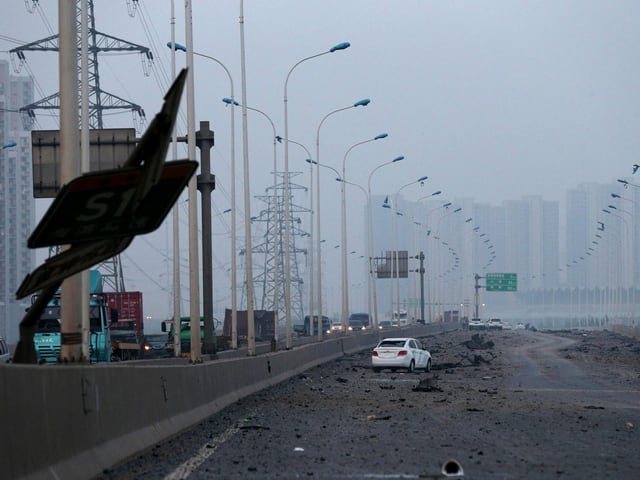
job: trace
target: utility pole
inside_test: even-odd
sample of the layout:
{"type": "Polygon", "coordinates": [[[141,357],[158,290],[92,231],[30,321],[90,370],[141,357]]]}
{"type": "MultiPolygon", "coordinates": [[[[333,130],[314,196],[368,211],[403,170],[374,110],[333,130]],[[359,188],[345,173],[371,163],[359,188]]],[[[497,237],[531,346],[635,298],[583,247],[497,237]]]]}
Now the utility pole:
{"type": "MultiPolygon", "coordinates": [[[[119,52],[130,53],[136,52],[141,55],[145,76],[149,75],[153,57],[151,50],[147,47],[135,44],[97,30],[94,11],[94,0],[87,0],[88,24],[87,41],[87,72],[81,66],[81,50],[75,49],[78,59],[77,78],[84,74],[88,76],[88,92],[88,105],[82,105],[82,108],[87,108],[89,113],[88,124],[91,129],[104,129],[103,112],[132,111],[139,131],[146,121],[144,110],[138,105],[102,89],[100,79],[99,54],[119,52]]],[[[58,52],[63,55],[60,46],[60,33],[9,50],[15,72],[19,73],[26,60],[25,52],[58,52]],[[13,62],[14,56],[18,61],[13,62]]],[[[61,110],[60,91],[40,100],[20,108],[25,128],[31,129],[36,119],[36,110],[61,110]]],[[[117,292],[126,291],[120,257],[116,256],[99,264],[98,268],[102,273],[104,282],[117,292]]],[[[75,25],[76,45],[82,44],[81,34],[84,17],[81,0],[75,0],[75,25]]],[[[50,248],[50,256],[55,253],[50,248]]]]}
{"type": "Polygon", "coordinates": [[[479,319],[479,289],[484,287],[478,284],[480,279],[485,278],[475,273],[475,313],[474,317],[475,319],[479,319]]]}
{"type": "Polygon", "coordinates": [[[211,193],[215,188],[215,176],[211,175],[210,149],[214,146],[214,132],[210,130],[209,121],[200,121],[200,130],[196,132],[196,146],[200,149],[201,172],[197,177],[197,189],[201,192],[202,216],[202,246],[203,252],[202,256],[203,268],[203,304],[204,338],[203,353],[212,354],[216,353],[215,327],[213,317],[213,276],[211,202],[211,193]]]}
{"type": "Polygon", "coordinates": [[[424,263],[425,255],[421,250],[419,254],[416,258],[420,261],[419,271],[420,277],[420,298],[421,316],[421,320],[425,323],[425,308],[424,285],[424,276],[425,272],[424,263]]]}

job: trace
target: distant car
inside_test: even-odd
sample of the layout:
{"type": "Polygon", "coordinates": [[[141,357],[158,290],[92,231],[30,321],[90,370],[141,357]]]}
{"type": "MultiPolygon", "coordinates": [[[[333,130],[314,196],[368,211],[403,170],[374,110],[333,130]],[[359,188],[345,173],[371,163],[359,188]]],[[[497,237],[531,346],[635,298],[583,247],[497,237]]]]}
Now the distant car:
{"type": "Polygon", "coordinates": [[[521,322],[518,322],[515,327],[516,330],[525,329],[525,325],[521,322]]]}
{"type": "Polygon", "coordinates": [[[294,324],[293,327],[293,332],[300,336],[305,335],[306,330],[307,331],[304,324],[294,324]]]}
{"type": "Polygon", "coordinates": [[[347,327],[349,331],[358,330],[366,330],[369,326],[370,322],[369,321],[369,313],[353,313],[349,316],[348,323],[348,327],[347,327]]]}
{"type": "Polygon", "coordinates": [[[350,332],[354,330],[365,330],[367,329],[367,325],[365,325],[363,321],[359,319],[349,319],[349,325],[347,328],[350,332]]]}
{"type": "Polygon", "coordinates": [[[487,323],[487,328],[491,330],[502,330],[503,326],[502,322],[500,318],[490,318],[487,323]]]}
{"type": "Polygon", "coordinates": [[[372,352],[371,358],[373,371],[378,372],[382,369],[387,368],[393,371],[399,368],[406,369],[411,373],[416,369],[423,369],[427,372],[430,372],[432,362],[430,352],[424,349],[420,341],[413,338],[385,338],[379,342],[372,352]]]}
{"type": "Polygon", "coordinates": [[[398,313],[398,311],[393,311],[392,314],[392,325],[400,327],[408,325],[410,322],[408,314],[409,313],[405,310],[401,309],[398,313]]]}
{"type": "Polygon", "coordinates": [[[392,323],[391,320],[381,320],[380,322],[379,320],[378,328],[381,329],[390,328],[392,327],[392,323]]]}
{"type": "Polygon", "coordinates": [[[11,357],[10,351],[8,345],[4,339],[4,338],[0,337],[0,363],[5,363],[10,361],[11,357]]]}
{"type": "Polygon", "coordinates": [[[468,325],[468,329],[471,330],[479,330],[487,328],[484,322],[484,321],[478,318],[473,318],[469,320],[468,325]]]}
{"type": "Polygon", "coordinates": [[[326,332],[329,333],[338,333],[343,331],[343,326],[341,322],[332,322],[330,329],[326,332]]]}
{"type": "Polygon", "coordinates": [[[142,358],[148,359],[151,358],[161,358],[170,356],[170,351],[166,347],[168,340],[167,334],[151,334],[145,336],[142,345],[142,358]]]}

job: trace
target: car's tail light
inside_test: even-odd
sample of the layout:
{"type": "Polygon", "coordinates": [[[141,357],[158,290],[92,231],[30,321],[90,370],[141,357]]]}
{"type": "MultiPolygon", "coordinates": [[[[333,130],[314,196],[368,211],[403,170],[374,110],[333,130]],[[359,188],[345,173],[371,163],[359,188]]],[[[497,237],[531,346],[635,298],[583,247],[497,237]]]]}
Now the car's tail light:
{"type": "Polygon", "coordinates": [[[378,356],[378,352],[376,351],[372,351],[372,356],[376,356],[376,357],[378,356]]]}
{"type": "Polygon", "coordinates": [[[408,351],[404,350],[400,350],[402,351],[399,351],[397,355],[400,356],[406,356],[408,353],[408,351]]]}

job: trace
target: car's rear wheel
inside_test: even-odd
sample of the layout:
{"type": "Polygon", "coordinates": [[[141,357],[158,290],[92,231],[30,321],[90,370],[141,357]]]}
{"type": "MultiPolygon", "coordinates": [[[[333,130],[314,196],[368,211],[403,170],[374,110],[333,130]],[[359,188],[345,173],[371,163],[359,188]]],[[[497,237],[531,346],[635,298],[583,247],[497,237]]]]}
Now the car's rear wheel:
{"type": "Polygon", "coordinates": [[[410,364],[408,368],[408,372],[411,373],[413,373],[415,369],[415,364],[414,360],[411,360],[410,364]]]}
{"type": "Polygon", "coordinates": [[[425,372],[430,372],[431,368],[431,360],[430,358],[427,362],[425,369],[425,372]]]}

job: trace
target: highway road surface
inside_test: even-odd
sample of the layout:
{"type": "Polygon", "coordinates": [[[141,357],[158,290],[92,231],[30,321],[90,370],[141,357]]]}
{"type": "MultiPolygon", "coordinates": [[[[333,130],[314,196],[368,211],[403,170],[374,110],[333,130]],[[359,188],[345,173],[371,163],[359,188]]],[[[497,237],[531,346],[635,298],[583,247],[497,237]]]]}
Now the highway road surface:
{"type": "Polygon", "coordinates": [[[287,479],[291,478],[340,479],[393,479],[444,478],[457,473],[458,478],[487,479],[640,479],[640,342],[608,332],[581,331],[550,333],[522,330],[471,332],[462,330],[421,339],[433,356],[433,372],[372,372],[368,351],[348,356],[316,368],[231,405],[190,430],[126,462],[104,472],[98,479],[287,479]]]}

